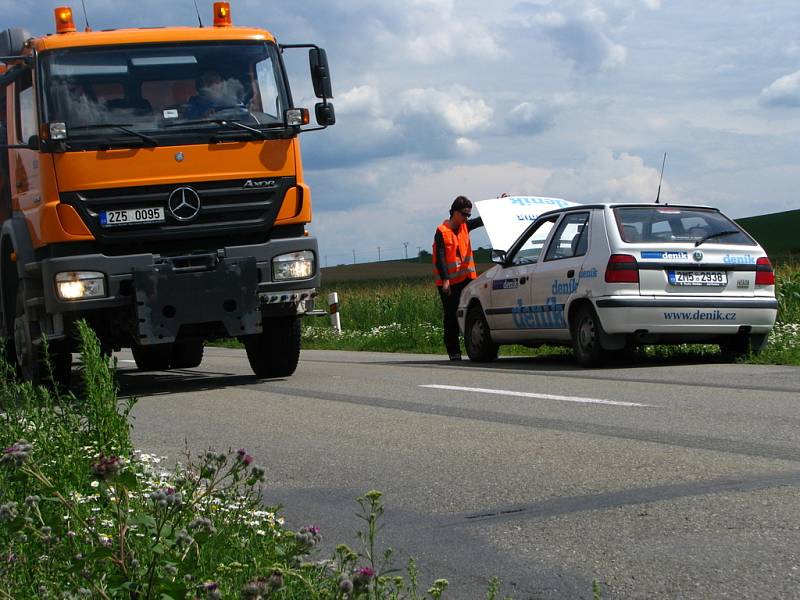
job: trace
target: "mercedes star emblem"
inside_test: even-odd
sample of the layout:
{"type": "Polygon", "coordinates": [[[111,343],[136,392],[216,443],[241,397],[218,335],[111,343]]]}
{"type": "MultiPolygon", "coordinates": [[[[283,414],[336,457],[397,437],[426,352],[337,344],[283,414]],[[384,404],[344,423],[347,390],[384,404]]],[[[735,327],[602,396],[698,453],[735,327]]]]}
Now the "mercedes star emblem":
{"type": "Polygon", "coordinates": [[[188,187],[181,187],[174,190],[169,196],[167,205],[170,213],[176,220],[185,222],[195,219],[200,212],[201,202],[199,196],[196,191],[188,187]]]}

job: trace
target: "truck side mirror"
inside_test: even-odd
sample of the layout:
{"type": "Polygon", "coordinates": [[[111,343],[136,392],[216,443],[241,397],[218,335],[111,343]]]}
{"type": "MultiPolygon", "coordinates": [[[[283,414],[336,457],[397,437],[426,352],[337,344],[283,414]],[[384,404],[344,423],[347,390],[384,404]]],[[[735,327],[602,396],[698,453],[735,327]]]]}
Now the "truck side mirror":
{"type": "Polygon", "coordinates": [[[324,103],[317,103],[315,106],[315,115],[318,125],[325,127],[335,124],[336,118],[333,104],[329,102],[324,103]]]}
{"type": "Polygon", "coordinates": [[[32,135],[28,140],[27,145],[28,149],[36,151],[40,151],[40,139],[38,135],[32,135]]]}
{"type": "Polygon", "coordinates": [[[6,56],[19,55],[24,51],[26,41],[32,36],[27,31],[21,28],[11,28],[0,32],[0,56],[6,56]]]}
{"type": "Polygon", "coordinates": [[[333,97],[330,73],[325,50],[320,48],[313,48],[309,50],[309,61],[312,81],[316,97],[325,99],[333,97]]]}

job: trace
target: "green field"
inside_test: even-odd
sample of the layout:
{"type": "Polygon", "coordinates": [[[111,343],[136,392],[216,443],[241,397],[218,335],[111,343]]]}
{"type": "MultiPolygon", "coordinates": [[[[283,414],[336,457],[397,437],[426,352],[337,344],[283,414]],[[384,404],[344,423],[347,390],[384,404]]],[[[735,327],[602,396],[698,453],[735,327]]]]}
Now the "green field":
{"type": "MultiPolygon", "coordinates": [[[[303,347],[311,349],[338,349],[445,354],[441,324],[442,316],[440,302],[427,265],[397,261],[335,268],[323,270],[323,286],[318,305],[323,304],[328,293],[335,291],[339,294],[340,317],[343,331],[338,335],[331,330],[328,318],[306,319],[303,328],[303,347]]],[[[776,267],[779,322],[771,336],[770,345],[761,355],[746,359],[751,362],[787,364],[800,364],[800,267],[796,264],[781,264],[776,267]]],[[[633,360],[660,360],[664,358],[718,360],[722,358],[716,345],[683,345],[648,348],[633,360]]],[[[501,354],[548,357],[571,356],[570,349],[550,347],[529,349],[518,346],[509,346],[501,348],[501,354]]]]}
{"type": "Polygon", "coordinates": [[[800,210],[793,210],[784,212],[739,219],[736,221],[761,244],[774,262],[797,262],[800,258],[800,210]]]}

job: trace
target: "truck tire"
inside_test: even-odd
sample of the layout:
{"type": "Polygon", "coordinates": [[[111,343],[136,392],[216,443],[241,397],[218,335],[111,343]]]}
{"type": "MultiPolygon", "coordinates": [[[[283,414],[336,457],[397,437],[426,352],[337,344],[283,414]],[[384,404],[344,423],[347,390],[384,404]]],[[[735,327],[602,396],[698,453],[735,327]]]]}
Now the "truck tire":
{"type": "Polygon", "coordinates": [[[190,369],[199,366],[202,361],[204,349],[202,340],[193,340],[189,341],[177,342],[173,345],[170,367],[174,369],[190,369]]]}
{"type": "Polygon", "coordinates": [[[300,320],[296,317],[264,319],[264,328],[263,333],[244,337],[246,351],[250,365],[255,375],[260,378],[268,378],[287,377],[293,374],[298,364],[300,351],[300,320]]]}
{"type": "Polygon", "coordinates": [[[151,346],[134,346],[131,348],[134,360],[139,371],[164,371],[169,369],[172,356],[173,344],[160,344],[151,346]]]}
{"type": "Polygon", "coordinates": [[[592,306],[584,305],[577,308],[574,317],[571,321],[571,334],[574,350],[578,363],[585,367],[596,366],[601,363],[604,352],[600,339],[601,322],[592,306]]]}
{"type": "Polygon", "coordinates": [[[22,378],[31,382],[35,385],[43,384],[48,386],[69,388],[71,376],[72,358],[68,340],[49,341],[47,355],[45,355],[39,340],[41,334],[38,322],[32,322],[25,310],[25,289],[22,282],[18,282],[16,294],[16,313],[14,321],[14,346],[18,370],[22,378]]]}
{"type": "Polygon", "coordinates": [[[479,305],[473,305],[468,311],[465,322],[464,332],[466,352],[470,359],[475,362],[490,362],[495,360],[498,355],[499,346],[492,341],[489,326],[479,305]]]}

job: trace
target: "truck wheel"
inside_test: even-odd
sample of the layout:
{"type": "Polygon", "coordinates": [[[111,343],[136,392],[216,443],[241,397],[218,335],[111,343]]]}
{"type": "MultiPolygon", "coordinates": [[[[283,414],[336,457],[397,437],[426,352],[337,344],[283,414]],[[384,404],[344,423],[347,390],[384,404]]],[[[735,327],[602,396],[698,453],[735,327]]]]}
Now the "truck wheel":
{"type": "Polygon", "coordinates": [[[151,346],[134,346],[131,348],[135,362],[139,371],[164,371],[169,369],[172,356],[173,344],[160,344],[151,346]]]}
{"type": "Polygon", "coordinates": [[[601,361],[604,351],[600,341],[600,321],[594,309],[590,306],[585,305],[578,308],[571,324],[571,334],[573,346],[578,363],[585,367],[597,366],[601,361]]]}
{"type": "Polygon", "coordinates": [[[300,320],[296,317],[290,317],[279,319],[264,319],[264,329],[262,333],[244,337],[245,347],[250,365],[255,375],[260,378],[266,378],[287,377],[294,373],[298,364],[300,351],[300,320]]]}
{"type": "Polygon", "coordinates": [[[490,329],[481,309],[479,305],[474,305],[468,311],[465,323],[465,344],[467,353],[470,359],[475,362],[489,362],[493,361],[497,358],[499,346],[491,340],[490,329]]]}
{"type": "Polygon", "coordinates": [[[173,346],[170,366],[174,369],[188,369],[198,367],[202,361],[204,349],[202,340],[191,340],[193,341],[176,342],[173,346]]]}
{"type": "Polygon", "coordinates": [[[70,383],[71,375],[72,357],[68,340],[49,341],[47,357],[44,354],[39,339],[39,328],[38,323],[32,323],[25,313],[25,296],[24,285],[18,281],[16,297],[16,315],[14,321],[14,346],[19,373],[22,377],[36,385],[42,384],[60,386],[67,389],[70,383]]]}

